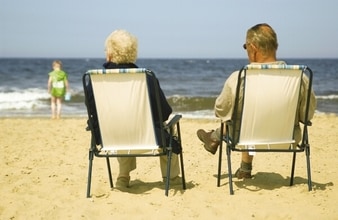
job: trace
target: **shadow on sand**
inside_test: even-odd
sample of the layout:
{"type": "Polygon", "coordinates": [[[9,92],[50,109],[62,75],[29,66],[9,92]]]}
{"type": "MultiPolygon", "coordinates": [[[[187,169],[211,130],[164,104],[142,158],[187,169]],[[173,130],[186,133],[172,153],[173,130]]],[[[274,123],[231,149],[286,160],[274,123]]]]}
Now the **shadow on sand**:
{"type": "MultiPolygon", "coordinates": [[[[259,172],[253,175],[252,179],[241,179],[233,178],[233,182],[238,188],[242,188],[246,189],[250,191],[271,190],[278,189],[278,188],[290,186],[290,177],[285,178],[277,173],[263,172],[259,172]]],[[[334,185],[333,182],[323,183],[316,182],[312,181],[312,186],[313,190],[325,190],[329,187],[334,185]]],[[[307,185],[307,179],[301,177],[295,176],[294,179],[293,186],[302,184],[307,185]]],[[[225,174],[221,176],[221,186],[228,185],[228,180],[229,174],[225,174]]],[[[217,179],[217,174],[213,176],[217,179]]]]}
{"type": "MultiPolygon", "coordinates": [[[[165,185],[162,181],[150,182],[144,182],[140,180],[137,179],[130,182],[130,187],[126,188],[113,188],[113,190],[117,190],[134,194],[148,194],[148,192],[156,188],[162,189],[164,195],[165,189],[165,185]]],[[[195,187],[195,185],[192,180],[188,182],[186,182],[186,188],[184,191],[182,183],[178,184],[170,184],[169,189],[170,191],[174,191],[174,195],[179,194],[177,193],[184,194],[185,190],[187,190],[191,189],[195,187]]]]}

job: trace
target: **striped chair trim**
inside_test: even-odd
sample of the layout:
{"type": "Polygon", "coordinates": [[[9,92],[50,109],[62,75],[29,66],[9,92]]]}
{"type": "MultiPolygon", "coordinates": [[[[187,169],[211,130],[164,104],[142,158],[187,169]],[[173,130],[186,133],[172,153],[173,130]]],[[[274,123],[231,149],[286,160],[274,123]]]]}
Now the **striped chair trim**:
{"type": "Polygon", "coordinates": [[[95,69],[89,70],[85,73],[90,74],[102,74],[125,73],[144,73],[148,71],[146,68],[130,68],[126,69],[95,69]]]}
{"type": "Polygon", "coordinates": [[[277,65],[269,64],[249,64],[251,65],[246,65],[244,69],[290,69],[299,70],[303,70],[307,68],[307,66],[303,65],[291,65],[281,64],[277,65]]]}

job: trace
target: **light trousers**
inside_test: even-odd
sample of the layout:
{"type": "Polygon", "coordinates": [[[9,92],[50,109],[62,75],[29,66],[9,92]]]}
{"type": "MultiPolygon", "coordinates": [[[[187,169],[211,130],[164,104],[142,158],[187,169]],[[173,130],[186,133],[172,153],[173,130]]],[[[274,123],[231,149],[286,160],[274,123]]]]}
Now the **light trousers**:
{"type": "MultiPolygon", "coordinates": [[[[136,169],[136,157],[119,157],[117,158],[119,165],[119,176],[125,176],[125,177],[129,176],[131,171],[136,169]]],[[[179,164],[178,155],[174,153],[172,153],[171,164],[170,178],[174,178],[180,174],[179,164]]],[[[160,165],[162,177],[166,177],[167,171],[167,156],[160,156],[160,165]]]]}

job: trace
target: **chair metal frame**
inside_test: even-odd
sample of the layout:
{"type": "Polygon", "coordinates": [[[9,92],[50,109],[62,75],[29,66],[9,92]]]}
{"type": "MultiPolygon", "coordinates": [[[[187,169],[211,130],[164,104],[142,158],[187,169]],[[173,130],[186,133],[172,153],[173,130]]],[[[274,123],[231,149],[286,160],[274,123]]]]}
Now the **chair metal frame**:
{"type": "MultiPolygon", "coordinates": [[[[91,188],[92,173],[93,165],[93,161],[94,157],[102,158],[106,158],[110,187],[114,188],[111,167],[109,157],[152,157],[167,156],[167,177],[170,177],[170,167],[172,155],[172,140],[174,135],[172,131],[176,129],[176,139],[182,150],[182,143],[179,120],[183,117],[177,114],[164,126],[164,123],[160,123],[161,129],[161,137],[162,143],[158,143],[158,146],[161,146],[162,151],[156,152],[146,153],[148,154],[140,153],[131,153],[117,154],[100,150],[104,147],[102,143],[98,144],[96,140],[94,130],[92,126],[90,126],[94,124],[94,120],[92,111],[87,103],[88,123],[87,130],[91,131],[91,141],[89,151],[89,166],[88,171],[87,194],[87,198],[90,198],[91,188]],[[169,132],[170,136],[170,141],[167,145],[165,142],[164,131],[166,128],[169,132]]],[[[145,74],[149,77],[153,77],[156,79],[155,74],[150,70],[143,68],[133,68],[129,69],[101,69],[89,70],[83,75],[82,79],[86,102],[88,103],[87,97],[89,96],[88,85],[91,79],[91,74],[101,74],[105,75],[112,74],[145,74]]],[[[158,84],[153,80],[154,83],[153,88],[155,89],[156,103],[158,112],[152,112],[152,114],[158,114],[158,118],[163,121],[162,118],[162,109],[160,104],[159,89],[158,84]]],[[[181,170],[182,180],[182,188],[186,190],[185,176],[183,160],[183,149],[179,154],[179,158],[181,170]]],[[[167,197],[170,185],[170,178],[166,178],[165,187],[165,194],[167,197]]],[[[153,121],[153,127],[155,133],[155,126],[153,121]]],[[[147,83],[147,89],[149,86],[147,83]]],[[[156,142],[160,142],[157,139],[156,142]]]]}
{"type": "Polygon", "coordinates": [[[289,152],[293,153],[292,163],[291,167],[291,171],[290,186],[292,186],[294,181],[294,174],[296,158],[296,153],[305,152],[306,157],[307,173],[308,180],[307,182],[309,191],[313,190],[312,189],[311,173],[310,162],[310,146],[308,134],[308,126],[311,126],[312,124],[308,117],[309,111],[311,91],[312,91],[312,82],[313,74],[312,70],[308,67],[304,65],[246,65],[239,71],[237,84],[236,91],[236,95],[234,109],[232,119],[225,121],[221,121],[221,125],[220,130],[221,135],[220,140],[221,140],[219,150],[218,170],[217,177],[217,186],[220,186],[221,175],[222,159],[222,154],[223,142],[225,142],[226,146],[227,163],[228,169],[229,187],[230,195],[234,195],[233,184],[233,177],[231,165],[231,152],[235,151],[244,152],[242,151],[251,152],[289,152]],[[309,86],[306,90],[307,99],[305,113],[305,118],[304,122],[301,122],[302,126],[302,139],[300,143],[295,148],[283,149],[240,149],[236,147],[240,138],[231,138],[235,136],[235,129],[234,127],[230,133],[230,127],[237,126],[241,126],[241,119],[236,118],[236,112],[244,106],[239,106],[239,95],[241,86],[244,86],[243,95],[243,100],[242,105],[244,105],[245,99],[245,83],[247,71],[251,69],[258,68],[263,70],[267,70],[270,68],[293,69],[298,69],[302,71],[302,77],[300,78],[302,81],[303,73],[307,75],[309,79],[309,86]],[[225,135],[224,132],[224,128],[226,130],[225,135]],[[240,123],[238,125],[236,121],[240,123]]]}

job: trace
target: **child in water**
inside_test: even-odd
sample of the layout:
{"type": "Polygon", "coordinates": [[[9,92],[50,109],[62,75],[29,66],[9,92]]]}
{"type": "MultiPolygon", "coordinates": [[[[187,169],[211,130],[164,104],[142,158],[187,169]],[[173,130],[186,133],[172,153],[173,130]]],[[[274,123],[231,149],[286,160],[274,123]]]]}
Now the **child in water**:
{"type": "Polygon", "coordinates": [[[62,99],[69,90],[68,76],[67,73],[62,70],[62,62],[58,60],[56,60],[52,63],[53,71],[48,74],[49,75],[48,84],[48,91],[51,95],[51,107],[52,119],[59,119],[61,115],[62,99]]]}

